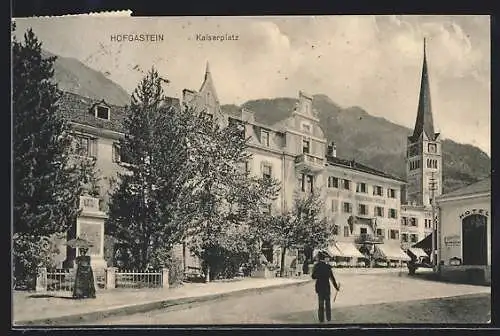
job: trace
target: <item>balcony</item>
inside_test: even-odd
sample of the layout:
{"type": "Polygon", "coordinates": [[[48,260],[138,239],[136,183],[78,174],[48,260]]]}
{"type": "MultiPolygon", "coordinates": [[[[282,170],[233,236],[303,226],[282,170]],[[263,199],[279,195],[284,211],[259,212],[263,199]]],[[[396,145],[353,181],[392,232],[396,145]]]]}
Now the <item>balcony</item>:
{"type": "Polygon", "coordinates": [[[382,244],[384,241],[384,237],[382,236],[376,236],[369,234],[361,234],[355,238],[355,243],[360,244],[382,244]]]}
{"type": "Polygon", "coordinates": [[[295,158],[295,162],[296,168],[301,169],[307,169],[313,172],[319,172],[325,168],[325,160],[324,158],[305,153],[299,155],[295,158]]]}

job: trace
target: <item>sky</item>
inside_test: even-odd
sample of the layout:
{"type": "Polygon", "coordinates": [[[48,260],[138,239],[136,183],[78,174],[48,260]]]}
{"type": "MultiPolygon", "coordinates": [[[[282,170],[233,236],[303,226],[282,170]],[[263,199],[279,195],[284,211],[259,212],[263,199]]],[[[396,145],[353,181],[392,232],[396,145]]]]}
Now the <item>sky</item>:
{"type": "Polygon", "coordinates": [[[130,92],[135,88],[145,72],[153,66],[171,82],[166,89],[168,96],[180,97],[184,88],[199,90],[208,60],[221,104],[241,104],[250,99],[285,97],[297,97],[299,89],[311,94],[325,94],[342,107],[359,106],[371,114],[410,128],[414,127],[418,101],[423,54],[423,37],[427,39],[427,55],[435,129],[445,138],[478,146],[490,156],[490,16],[278,16],[256,17],[177,17],[149,18],[80,16],[55,18],[30,18],[16,19],[17,33],[20,37],[30,26],[42,42],[43,48],[57,55],[76,58],[88,66],[101,72],[130,92]],[[163,42],[113,42],[110,37],[116,34],[163,34],[163,42]],[[197,41],[196,34],[237,35],[237,40],[215,41],[197,41]]]}

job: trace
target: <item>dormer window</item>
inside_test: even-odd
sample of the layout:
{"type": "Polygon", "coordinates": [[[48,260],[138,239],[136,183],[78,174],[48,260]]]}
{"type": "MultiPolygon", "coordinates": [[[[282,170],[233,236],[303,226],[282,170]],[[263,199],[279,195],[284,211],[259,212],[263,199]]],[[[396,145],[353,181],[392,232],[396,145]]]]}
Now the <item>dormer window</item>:
{"type": "Polygon", "coordinates": [[[110,111],[109,107],[100,105],[97,105],[95,108],[95,117],[100,119],[109,120],[110,120],[110,111]]]}
{"type": "Polygon", "coordinates": [[[269,147],[270,144],[269,139],[269,132],[265,130],[261,130],[261,142],[264,146],[269,147]]]}

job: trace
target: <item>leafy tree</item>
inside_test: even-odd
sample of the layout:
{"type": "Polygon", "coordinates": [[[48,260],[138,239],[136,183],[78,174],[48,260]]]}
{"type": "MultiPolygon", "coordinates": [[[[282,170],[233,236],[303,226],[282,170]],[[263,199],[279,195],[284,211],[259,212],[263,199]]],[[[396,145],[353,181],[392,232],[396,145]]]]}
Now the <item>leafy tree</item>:
{"type": "Polygon", "coordinates": [[[309,193],[304,196],[300,194],[296,196],[293,208],[287,212],[269,216],[267,221],[262,221],[260,231],[263,238],[281,247],[281,267],[280,272],[282,277],[284,275],[285,265],[285,258],[287,250],[294,247],[303,247],[306,249],[312,249],[318,247],[325,247],[331,237],[332,229],[329,221],[323,215],[323,203],[318,192],[314,193],[309,193]]]}
{"type": "Polygon", "coordinates": [[[166,101],[161,85],[163,81],[154,67],[140,83],[132,95],[130,110],[125,122],[126,137],[120,142],[120,152],[128,163],[126,171],[118,175],[117,187],[112,193],[109,205],[108,233],[114,236],[118,243],[129,247],[133,257],[128,266],[143,269],[148,265],[154,252],[159,248],[171,248],[173,244],[180,241],[194,214],[191,210],[193,190],[196,186],[191,183],[196,173],[191,163],[189,150],[190,138],[201,125],[201,120],[194,117],[193,111],[189,110],[182,111],[166,101]]]}
{"type": "Polygon", "coordinates": [[[36,275],[37,267],[46,263],[51,250],[46,240],[54,234],[66,232],[70,226],[74,224],[79,213],[79,198],[93,171],[93,162],[79,159],[71,155],[72,138],[69,124],[58,112],[58,104],[59,94],[57,86],[53,81],[53,64],[56,57],[44,58],[42,54],[41,43],[30,28],[24,35],[24,41],[19,43],[13,35],[12,46],[12,59],[13,81],[12,95],[13,109],[13,130],[14,172],[13,176],[14,192],[14,221],[13,225],[14,255],[14,263],[16,279],[33,279],[36,275]]]}
{"type": "Polygon", "coordinates": [[[277,196],[279,189],[279,183],[273,179],[257,178],[244,169],[245,163],[251,156],[248,151],[248,140],[242,134],[242,125],[233,124],[226,127],[216,121],[206,120],[204,126],[199,132],[199,136],[192,140],[198,142],[192,144],[192,159],[198,166],[198,174],[195,181],[198,185],[195,196],[197,216],[190,231],[191,247],[192,252],[203,260],[208,281],[222,271],[225,260],[238,258],[248,260],[249,255],[257,253],[255,249],[257,238],[251,229],[251,221],[270,202],[277,196]]]}

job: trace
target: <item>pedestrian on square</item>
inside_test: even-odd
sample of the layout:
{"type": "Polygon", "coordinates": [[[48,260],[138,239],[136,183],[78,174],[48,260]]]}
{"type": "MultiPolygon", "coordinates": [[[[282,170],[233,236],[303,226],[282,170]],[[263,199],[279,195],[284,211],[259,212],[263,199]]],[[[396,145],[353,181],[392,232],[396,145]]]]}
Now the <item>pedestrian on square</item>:
{"type": "Polygon", "coordinates": [[[309,262],[308,258],[305,258],[302,268],[303,272],[304,275],[309,274],[309,262]]]}
{"type": "Polygon", "coordinates": [[[317,294],[318,298],[318,317],[320,322],[323,323],[325,320],[325,312],[326,314],[326,320],[331,322],[331,303],[330,294],[331,296],[330,281],[331,281],[336,290],[339,291],[340,287],[335,278],[332,271],[332,267],[325,262],[326,253],[322,252],[318,252],[318,262],[314,266],[312,273],[312,278],[316,280],[315,286],[315,290],[317,294]]]}
{"type": "Polygon", "coordinates": [[[76,273],[73,292],[73,298],[77,299],[88,298],[96,298],[96,291],[94,283],[94,278],[93,271],[91,265],[91,260],[90,256],[87,256],[88,248],[80,248],[80,255],[76,259],[77,268],[76,273]]]}

